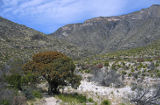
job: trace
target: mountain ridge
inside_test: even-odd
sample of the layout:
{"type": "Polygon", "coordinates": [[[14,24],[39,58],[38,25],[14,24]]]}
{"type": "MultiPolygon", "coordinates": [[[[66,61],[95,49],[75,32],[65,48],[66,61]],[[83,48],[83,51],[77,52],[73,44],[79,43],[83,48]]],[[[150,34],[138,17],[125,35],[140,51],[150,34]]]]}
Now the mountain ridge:
{"type": "Polygon", "coordinates": [[[67,25],[60,28],[55,32],[49,35],[48,37],[53,38],[51,37],[62,39],[60,40],[65,40],[76,45],[81,47],[83,49],[88,49],[91,51],[89,52],[99,53],[112,51],[121,49],[125,49],[134,48],[140,46],[144,46],[150,43],[158,38],[160,38],[159,32],[159,28],[160,22],[159,24],[160,18],[160,5],[154,5],[149,8],[143,9],[140,11],[134,12],[130,14],[118,16],[106,17],[99,17],[86,20],[84,23],[72,24],[67,25]],[[140,40],[140,41],[137,40],[141,39],[140,40]]]}
{"type": "Polygon", "coordinates": [[[21,57],[22,58],[27,58],[25,59],[31,58],[32,54],[43,51],[58,51],[64,53],[69,56],[76,59],[80,57],[78,56],[85,56],[85,54],[82,54],[83,52],[81,49],[74,45],[65,41],[62,41],[58,39],[54,38],[50,39],[44,34],[31,28],[27,27],[23,25],[18,24],[4,18],[0,17],[0,60],[0,68],[8,61],[13,58],[21,57]]]}
{"type": "Polygon", "coordinates": [[[41,32],[35,30],[31,28],[13,22],[4,18],[0,17],[0,58],[2,59],[0,63],[3,64],[13,56],[22,56],[31,57],[32,54],[40,51],[44,51],[48,50],[52,51],[54,50],[62,52],[73,58],[79,58],[97,54],[120,50],[123,49],[128,49],[145,46],[160,38],[160,12],[151,12],[154,11],[160,11],[160,5],[155,5],[137,12],[135,12],[127,15],[107,17],[100,17],[87,20],[83,23],[73,24],[69,24],[59,29],[54,33],[50,35],[47,35],[41,32]]]}

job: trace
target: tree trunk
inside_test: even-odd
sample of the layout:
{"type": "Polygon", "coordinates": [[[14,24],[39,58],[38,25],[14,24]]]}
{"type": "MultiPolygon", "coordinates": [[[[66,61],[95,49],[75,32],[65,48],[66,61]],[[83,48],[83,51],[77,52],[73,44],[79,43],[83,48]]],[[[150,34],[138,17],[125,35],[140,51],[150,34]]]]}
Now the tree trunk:
{"type": "Polygon", "coordinates": [[[49,81],[48,83],[49,87],[48,88],[48,95],[53,95],[52,89],[53,89],[52,85],[49,81]]]}
{"type": "Polygon", "coordinates": [[[55,94],[58,94],[59,93],[58,84],[56,83],[51,84],[53,85],[53,90],[51,91],[55,94]]]}
{"type": "Polygon", "coordinates": [[[58,84],[53,82],[48,82],[49,86],[48,89],[48,93],[49,95],[58,94],[59,93],[58,84]]]}

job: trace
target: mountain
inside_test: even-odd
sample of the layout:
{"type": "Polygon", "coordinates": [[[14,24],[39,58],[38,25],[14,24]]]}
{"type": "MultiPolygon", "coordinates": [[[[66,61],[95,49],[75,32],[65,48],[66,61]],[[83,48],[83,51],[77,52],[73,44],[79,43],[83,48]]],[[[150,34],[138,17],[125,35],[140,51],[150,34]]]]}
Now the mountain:
{"type": "Polygon", "coordinates": [[[138,47],[142,47],[147,45],[151,43],[160,38],[160,5],[154,5],[149,8],[126,15],[109,17],[99,17],[87,20],[83,23],[74,24],[70,24],[60,28],[56,32],[49,35],[46,35],[33,29],[27,27],[10,21],[1,17],[0,18],[0,67],[4,64],[10,59],[14,57],[30,58],[32,54],[41,51],[51,50],[52,51],[58,51],[62,52],[75,59],[88,56],[88,55],[92,55],[96,54],[109,52],[117,50],[134,48],[138,47]]]}
{"type": "Polygon", "coordinates": [[[78,56],[83,56],[83,54],[81,54],[85,51],[81,51],[81,49],[76,46],[65,41],[63,41],[54,38],[50,39],[44,34],[33,29],[26,27],[26,26],[15,23],[1,17],[0,18],[0,60],[0,67],[4,64],[10,59],[15,58],[13,57],[29,58],[33,55],[31,54],[41,51],[59,51],[64,53],[73,58],[78,58],[78,56]]]}
{"type": "Polygon", "coordinates": [[[106,17],[99,17],[87,20],[83,23],[74,24],[70,24],[60,28],[56,32],[49,35],[47,36],[50,38],[58,38],[58,39],[67,41],[75,45],[80,46],[81,49],[88,50],[93,53],[95,54],[99,53],[103,53],[122,49],[127,49],[145,46],[160,38],[160,5],[154,5],[149,8],[143,9],[139,11],[129,14],[120,16],[106,17]]]}

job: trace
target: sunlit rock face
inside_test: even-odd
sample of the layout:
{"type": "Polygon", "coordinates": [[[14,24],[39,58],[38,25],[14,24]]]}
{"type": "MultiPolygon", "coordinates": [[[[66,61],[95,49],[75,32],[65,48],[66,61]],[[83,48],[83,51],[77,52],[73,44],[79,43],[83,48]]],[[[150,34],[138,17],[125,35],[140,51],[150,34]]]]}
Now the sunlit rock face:
{"type": "Polygon", "coordinates": [[[67,25],[59,29],[54,33],[51,34],[47,37],[54,37],[68,41],[73,44],[79,46],[84,50],[88,50],[93,53],[99,53],[112,51],[122,49],[126,49],[138,47],[147,45],[148,44],[159,38],[160,38],[160,10],[160,6],[158,5],[154,5],[149,8],[126,15],[109,17],[99,17],[87,20],[84,23],[72,24],[67,25]]]}

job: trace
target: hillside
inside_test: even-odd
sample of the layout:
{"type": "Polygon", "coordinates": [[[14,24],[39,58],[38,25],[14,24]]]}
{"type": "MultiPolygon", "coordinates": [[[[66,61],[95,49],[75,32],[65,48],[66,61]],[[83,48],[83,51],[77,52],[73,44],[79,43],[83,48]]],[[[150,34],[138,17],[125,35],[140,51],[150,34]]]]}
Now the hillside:
{"type": "Polygon", "coordinates": [[[154,5],[149,8],[136,12],[126,15],[110,17],[99,17],[87,20],[83,23],[75,24],[70,24],[63,27],[57,30],[56,32],[49,35],[46,35],[33,29],[27,27],[10,21],[0,17],[0,37],[1,61],[1,65],[3,64],[12,57],[17,56],[24,56],[29,57],[35,52],[41,51],[50,50],[54,51],[55,50],[63,52],[73,58],[77,58],[84,57],[96,54],[116,51],[118,50],[127,49],[145,46],[160,38],[160,12],[159,14],[160,6],[158,5],[154,5]]]}
{"type": "Polygon", "coordinates": [[[14,57],[23,57],[30,58],[32,54],[36,52],[49,50],[54,51],[59,51],[64,53],[74,58],[78,58],[78,56],[82,56],[86,53],[83,53],[80,48],[65,41],[61,41],[61,40],[53,38],[54,39],[48,39],[46,35],[42,33],[27,27],[23,25],[20,25],[16,23],[12,22],[1,17],[0,18],[0,60],[0,66],[1,66],[10,59],[14,57]]]}
{"type": "Polygon", "coordinates": [[[122,49],[126,49],[140,47],[145,46],[150,43],[160,38],[160,10],[160,6],[158,5],[154,5],[149,8],[145,9],[129,14],[120,16],[106,17],[99,17],[87,20],[84,23],[72,24],[67,25],[57,30],[56,32],[49,35],[50,38],[54,38],[54,37],[58,38],[62,40],[65,40],[75,45],[79,46],[83,49],[86,49],[95,54],[99,53],[103,53],[122,49]]]}
{"type": "MultiPolygon", "coordinates": [[[[100,76],[101,80],[103,77],[102,75],[108,74],[106,73],[111,70],[118,72],[122,77],[123,75],[127,78],[133,78],[132,82],[134,82],[141,78],[145,79],[153,79],[153,78],[157,79],[157,83],[158,83],[160,75],[160,40],[158,40],[144,47],[140,47],[124,50],[120,50],[107,53],[103,54],[98,54],[90,57],[86,57],[86,59],[83,59],[76,61],[77,65],[80,66],[80,71],[83,73],[95,73],[95,74],[100,76]],[[103,72],[103,74],[100,73],[103,72]]],[[[148,80],[149,84],[151,83],[148,80]]],[[[128,81],[128,79],[125,80],[128,81]]]]}
{"type": "Polygon", "coordinates": [[[160,5],[154,5],[149,8],[126,15],[109,17],[99,17],[87,20],[84,23],[72,24],[67,25],[57,30],[56,32],[49,35],[39,32],[35,30],[0,17],[0,105],[10,105],[8,104],[17,105],[59,105],[111,105],[160,105],[160,48],[160,5]],[[31,59],[31,56],[35,53],[37,54],[31,59]],[[38,53],[42,51],[50,51],[48,52],[38,53]],[[67,56],[71,57],[73,59],[69,59],[67,56]],[[57,52],[51,52],[53,51],[59,51],[57,52]]]}

